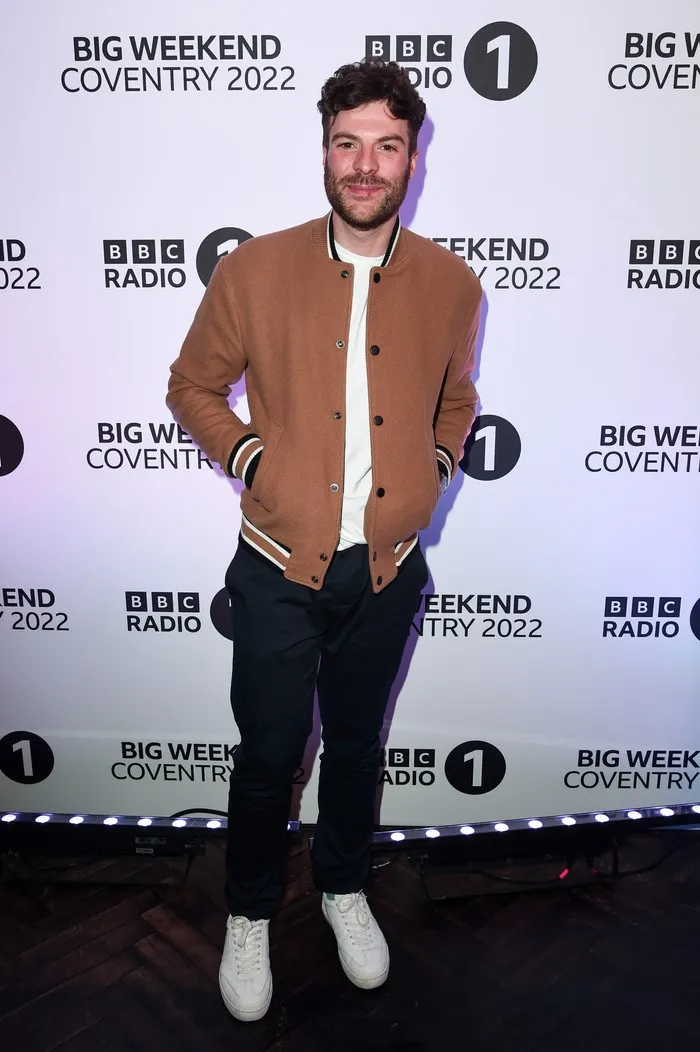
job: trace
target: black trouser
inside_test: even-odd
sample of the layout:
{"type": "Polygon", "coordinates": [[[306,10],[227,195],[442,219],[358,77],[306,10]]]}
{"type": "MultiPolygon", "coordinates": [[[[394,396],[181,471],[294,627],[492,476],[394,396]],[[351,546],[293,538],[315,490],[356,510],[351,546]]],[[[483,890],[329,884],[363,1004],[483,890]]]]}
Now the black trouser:
{"type": "Polygon", "coordinates": [[[284,889],[283,864],[294,774],[300,766],[313,720],[313,696],[317,688],[323,735],[318,794],[319,812],[312,857],[314,883],[322,892],[343,893],[361,890],[368,878],[380,755],[380,734],[389,695],[428,573],[423,555],[418,546],[408,555],[395,580],[377,595],[371,589],[367,546],[356,546],[335,554],[319,592],[292,581],[242,541],[225,576],[232,607],[234,650],[231,698],[241,740],[235,751],[229,798],[226,899],[230,913],[256,919],[269,917],[280,907],[284,889]]]}

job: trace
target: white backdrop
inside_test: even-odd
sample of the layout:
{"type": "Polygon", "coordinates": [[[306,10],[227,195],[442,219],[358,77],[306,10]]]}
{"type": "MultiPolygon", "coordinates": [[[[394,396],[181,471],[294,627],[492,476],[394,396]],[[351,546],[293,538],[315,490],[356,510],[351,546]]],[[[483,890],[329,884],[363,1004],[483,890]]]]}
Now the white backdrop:
{"type": "MultiPolygon", "coordinates": [[[[232,646],[222,633],[223,577],[238,537],[238,491],[173,426],[163,402],[169,371],[196,308],[217,249],[324,214],[320,120],[315,108],[322,82],[340,65],[372,53],[404,60],[428,105],[420,163],[403,212],[404,223],[461,254],[482,278],[485,301],[477,381],[481,403],[472,449],[423,540],[432,579],[417,617],[388,723],[380,818],[386,823],[454,822],[700,799],[700,562],[698,555],[700,217],[697,197],[700,31],[696,0],[673,0],[660,16],[653,0],[503,3],[405,0],[358,16],[314,0],[294,5],[276,0],[242,8],[216,0],[125,0],[107,7],[84,0],[5,0],[0,37],[0,91],[3,101],[0,251],[2,382],[0,389],[0,806],[141,814],[225,808],[230,749],[237,739],[227,700],[232,646]]],[[[299,778],[302,819],[315,819],[315,736],[299,778]]],[[[245,413],[243,386],[234,404],[245,413]]]]}

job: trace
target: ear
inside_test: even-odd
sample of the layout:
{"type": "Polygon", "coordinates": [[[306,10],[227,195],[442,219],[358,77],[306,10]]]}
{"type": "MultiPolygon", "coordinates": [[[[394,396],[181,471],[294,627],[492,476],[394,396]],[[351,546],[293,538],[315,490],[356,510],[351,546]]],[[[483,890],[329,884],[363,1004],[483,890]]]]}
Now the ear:
{"type": "Polygon", "coordinates": [[[322,157],[323,167],[325,168],[327,160],[328,152],[327,148],[324,146],[322,149],[322,157]]]}
{"type": "Polygon", "coordinates": [[[416,168],[417,162],[419,155],[419,151],[420,150],[416,149],[410,158],[409,163],[409,178],[413,177],[416,168]]]}

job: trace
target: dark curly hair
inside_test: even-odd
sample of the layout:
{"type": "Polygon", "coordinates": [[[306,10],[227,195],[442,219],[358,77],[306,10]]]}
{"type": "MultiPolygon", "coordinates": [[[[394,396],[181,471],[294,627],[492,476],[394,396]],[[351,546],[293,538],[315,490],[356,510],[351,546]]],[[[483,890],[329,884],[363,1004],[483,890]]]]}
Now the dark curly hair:
{"type": "Polygon", "coordinates": [[[395,62],[372,58],[366,58],[361,61],[342,66],[325,82],[317,107],[322,117],[324,147],[328,150],[330,125],[334,117],[341,111],[355,108],[371,102],[386,100],[388,109],[395,118],[407,120],[409,125],[409,156],[415,152],[418,135],[426,114],[426,106],[411,83],[406,71],[395,62]]]}

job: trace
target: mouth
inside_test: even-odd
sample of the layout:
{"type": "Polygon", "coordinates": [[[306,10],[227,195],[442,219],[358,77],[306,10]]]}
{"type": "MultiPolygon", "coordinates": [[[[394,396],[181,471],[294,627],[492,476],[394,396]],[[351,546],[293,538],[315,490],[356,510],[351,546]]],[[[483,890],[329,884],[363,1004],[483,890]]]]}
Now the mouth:
{"type": "Polygon", "coordinates": [[[355,196],[362,198],[368,198],[383,189],[383,185],[373,184],[347,184],[346,189],[355,196]]]}

